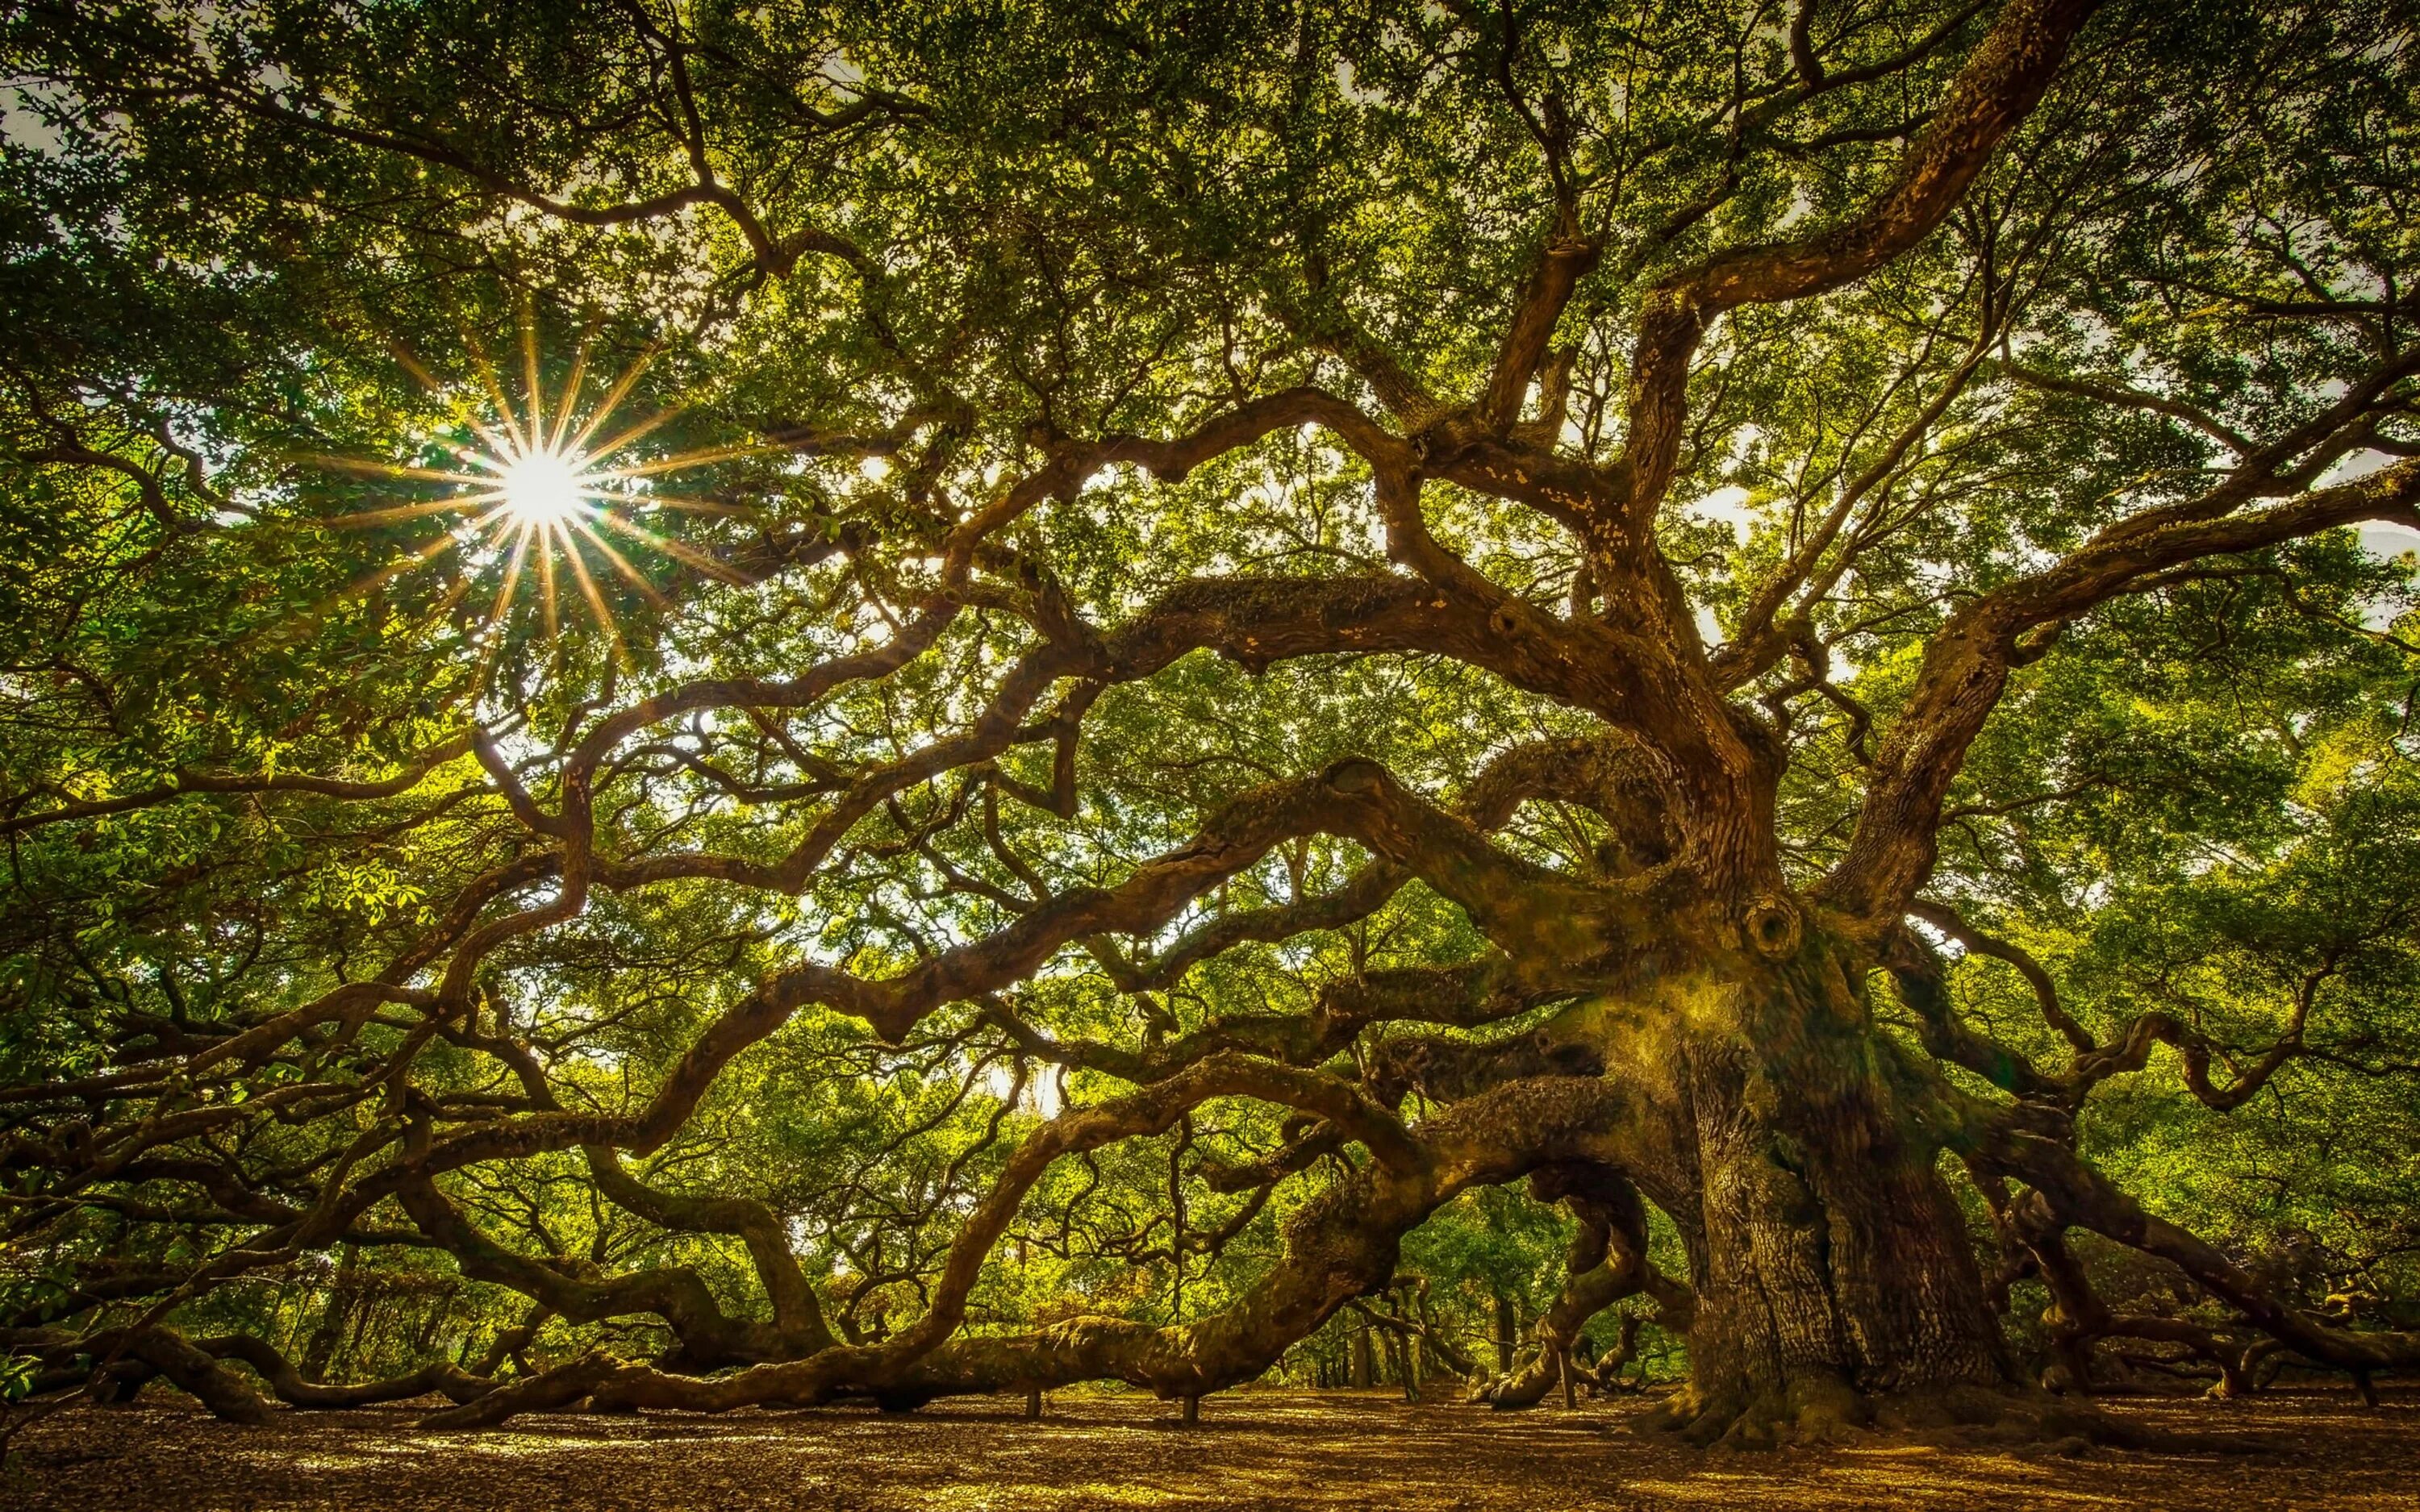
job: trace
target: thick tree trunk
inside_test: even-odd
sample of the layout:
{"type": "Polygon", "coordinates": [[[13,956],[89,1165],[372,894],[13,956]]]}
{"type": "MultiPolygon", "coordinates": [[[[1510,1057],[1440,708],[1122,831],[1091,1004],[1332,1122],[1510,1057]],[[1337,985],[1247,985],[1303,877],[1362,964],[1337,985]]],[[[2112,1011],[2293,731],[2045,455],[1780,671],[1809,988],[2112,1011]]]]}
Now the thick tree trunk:
{"type": "Polygon", "coordinates": [[[1691,1352],[1693,1389],[1675,1407],[1696,1436],[1759,1440],[1867,1421],[1878,1397],[1919,1404],[2011,1384],[2011,1373],[1969,1234],[1933,1165],[1940,1142],[1927,1128],[1928,1096],[1874,1028],[1854,955],[1813,941],[1767,978],[1694,988],[1677,1051],[1678,1075],[1695,1141],[1699,1188],[1691,1352]]]}

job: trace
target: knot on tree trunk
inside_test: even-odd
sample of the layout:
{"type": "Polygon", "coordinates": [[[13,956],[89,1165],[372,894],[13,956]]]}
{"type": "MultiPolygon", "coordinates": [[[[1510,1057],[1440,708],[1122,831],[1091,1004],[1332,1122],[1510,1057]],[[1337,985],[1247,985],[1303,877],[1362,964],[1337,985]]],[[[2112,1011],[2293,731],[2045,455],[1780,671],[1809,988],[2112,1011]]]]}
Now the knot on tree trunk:
{"type": "Polygon", "coordinates": [[[1748,948],[1771,960],[1784,960],[1795,954],[1804,941],[1803,915],[1791,900],[1773,893],[1752,900],[1741,916],[1742,934],[1748,948]]]}
{"type": "Polygon", "coordinates": [[[1369,758],[1345,758],[1330,765],[1322,776],[1323,783],[1337,792],[1356,795],[1381,792],[1390,784],[1392,779],[1382,764],[1369,758]]]}

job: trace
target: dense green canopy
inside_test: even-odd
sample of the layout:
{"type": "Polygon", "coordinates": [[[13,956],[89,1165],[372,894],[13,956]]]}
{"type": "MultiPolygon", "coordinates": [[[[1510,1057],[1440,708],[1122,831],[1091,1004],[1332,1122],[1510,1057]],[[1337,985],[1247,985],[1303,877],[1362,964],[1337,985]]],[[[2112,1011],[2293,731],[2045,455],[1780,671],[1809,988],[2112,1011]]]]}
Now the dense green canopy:
{"type": "Polygon", "coordinates": [[[337,1402],[321,1379],[453,1390],[473,1418],[597,1393],[659,1406],[935,1394],[1110,1378],[1187,1398],[1278,1366],[1302,1381],[1451,1372],[1512,1404],[1548,1389],[1563,1349],[1696,1369],[1709,1435],[1802,1377],[1786,1327],[1766,1368],[1724,1299],[1813,1252],[1850,1340],[1821,1363],[1867,1395],[1947,1380],[2109,1383],[2120,1350],[2246,1388],[2265,1359],[2367,1373],[2419,1359],[2420,1144],[2420,19],[2405,4],[1872,0],[1268,4],[147,3],[18,6],[7,16],[0,393],[0,1299],[19,1393],[166,1376],[236,1416],[258,1408],[239,1359],[287,1400],[337,1402]],[[1862,1319],[1859,1288],[1907,1265],[1989,1300],[1938,1358],[1862,1319]],[[1875,1238],[1945,1192],[1962,1256],[1875,1238]],[[1864,1218],[1841,1169],[1907,1166],[1864,1218]]]}

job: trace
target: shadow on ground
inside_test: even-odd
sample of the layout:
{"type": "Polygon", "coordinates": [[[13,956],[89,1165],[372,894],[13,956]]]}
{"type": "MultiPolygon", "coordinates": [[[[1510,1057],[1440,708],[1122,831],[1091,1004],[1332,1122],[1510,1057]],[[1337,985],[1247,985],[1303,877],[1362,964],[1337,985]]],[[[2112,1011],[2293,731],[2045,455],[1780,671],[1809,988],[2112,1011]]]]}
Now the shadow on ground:
{"type": "Polygon", "coordinates": [[[1631,1434],[1637,1401],[1500,1414],[1457,1405],[1404,1403],[1388,1394],[1243,1391],[1208,1399],[1199,1429],[1179,1429],[1173,1405],[1130,1396],[1059,1396],[1041,1423],[1026,1423],[1003,1401],[948,1402],[902,1418],[848,1408],[725,1416],[532,1417],[484,1434],[423,1433],[409,1408],[322,1414],[282,1412],[266,1429],[221,1424],[169,1399],[122,1409],[71,1408],[27,1428],[0,1480],[0,1501],[23,1512],[277,1509],[659,1512],[741,1508],[848,1509],[1272,1508],[1326,1511],[1725,1507],[1798,1509],[1897,1507],[2409,1509],[2420,1505],[2420,1391],[2403,1390],[2366,1411],[2347,1393],[2281,1394],[2244,1403],[2115,1403],[2114,1410],[2164,1427],[2272,1442],[2252,1455],[2095,1454],[2083,1459],[1890,1443],[1759,1456],[1709,1456],[1631,1434]]]}

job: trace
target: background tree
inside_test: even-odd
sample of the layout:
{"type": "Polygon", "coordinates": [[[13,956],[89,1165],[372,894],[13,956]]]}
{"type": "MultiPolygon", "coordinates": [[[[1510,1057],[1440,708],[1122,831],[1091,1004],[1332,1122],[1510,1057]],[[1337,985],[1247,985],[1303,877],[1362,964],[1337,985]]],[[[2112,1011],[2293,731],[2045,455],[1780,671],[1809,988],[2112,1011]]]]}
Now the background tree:
{"type": "Polygon", "coordinates": [[[1373,1326],[1404,1373],[1475,1369],[1501,1299],[1538,1334],[1494,1397],[1531,1401],[1590,1319],[1631,1296],[1687,1349],[1676,1427],[1749,1444],[1871,1421],[2049,1423],[2031,1371],[2090,1389],[2098,1338],[2151,1340],[2244,1389],[2272,1357],[2368,1376],[2411,1362],[2415,819],[2411,576],[2347,527],[2417,525],[2412,16],[2350,5],[748,7],[626,4],[19,8],[8,22],[6,678],[5,1192],[14,1344],[59,1384],[168,1377],[232,1416],[262,1410],[236,1360],[297,1406],[450,1390],[461,1424],[570,1400],[708,1408],[1127,1381],[1187,1400],[1264,1373],[1323,1326],[1373,1326]]]}

